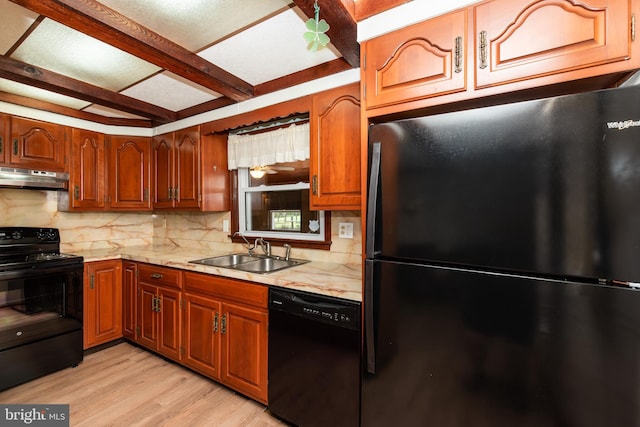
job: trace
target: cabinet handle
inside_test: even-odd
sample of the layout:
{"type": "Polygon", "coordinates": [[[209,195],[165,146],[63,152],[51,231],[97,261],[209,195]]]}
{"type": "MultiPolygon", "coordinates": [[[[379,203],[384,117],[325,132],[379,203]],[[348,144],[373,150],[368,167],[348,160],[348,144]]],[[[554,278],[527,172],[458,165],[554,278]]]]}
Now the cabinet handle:
{"type": "Polygon", "coordinates": [[[460,73],[462,70],[462,38],[463,37],[459,36],[455,38],[455,57],[454,61],[455,65],[455,73],[460,73]]]}
{"type": "Polygon", "coordinates": [[[317,195],[317,175],[314,175],[312,178],[312,193],[313,195],[317,195]]]}
{"type": "Polygon", "coordinates": [[[216,333],[218,330],[218,312],[215,312],[214,318],[213,321],[213,333],[216,333]]]}
{"type": "Polygon", "coordinates": [[[152,273],[150,276],[151,278],[156,279],[162,279],[163,277],[163,275],[159,273],[152,273]]]}
{"type": "Polygon", "coordinates": [[[174,198],[173,200],[177,201],[179,198],[179,190],[178,188],[174,188],[173,190],[173,194],[174,198]]]}
{"type": "Polygon", "coordinates": [[[169,187],[168,190],[168,199],[170,200],[174,200],[173,195],[173,188],[169,187]]]}
{"type": "Polygon", "coordinates": [[[222,316],[221,325],[221,333],[224,334],[226,333],[226,313],[222,316]]]}
{"type": "Polygon", "coordinates": [[[486,68],[488,64],[487,63],[487,32],[483,30],[484,31],[481,31],[479,36],[480,40],[480,63],[479,67],[482,69],[486,68]]]}
{"type": "Polygon", "coordinates": [[[90,288],[92,291],[95,287],[95,276],[92,274],[90,277],[90,288]]]}
{"type": "Polygon", "coordinates": [[[161,299],[160,297],[156,297],[156,312],[160,313],[161,311],[161,299]]]}
{"type": "MultiPolygon", "coordinates": [[[[635,41],[636,33],[636,21],[635,14],[632,14],[631,19],[631,41],[633,42],[635,41]]],[[[1,152],[1,147],[0,150],[1,152]]]]}
{"type": "Polygon", "coordinates": [[[78,185],[75,185],[74,188],[74,196],[75,200],[79,200],[80,196],[80,189],[78,185]]]}
{"type": "Polygon", "coordinates": [[[13,154],[17,156],[18,154],[18,140],[16,137],[13,141],[13,154]]]}
{"type": "Polygon", "coordinates": [[[0,153],[4,152],[3,151],[3,139],[0,135],[0,153]]]}
{"type": "Polygon", "coordinates": [[[153,296],[151,302],[151,310],[154,312],[158,311],[156,309],[156,298],[157,297],[153,296]]]}

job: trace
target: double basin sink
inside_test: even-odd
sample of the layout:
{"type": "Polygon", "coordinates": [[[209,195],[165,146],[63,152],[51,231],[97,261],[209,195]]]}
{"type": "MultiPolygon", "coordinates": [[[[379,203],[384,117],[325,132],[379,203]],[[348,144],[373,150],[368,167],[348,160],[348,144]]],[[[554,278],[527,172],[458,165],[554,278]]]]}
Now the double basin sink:
{"type": "Polygon", "coordinates": [[[290,259],[286,259],[272,256],[240,253],[226,255],[189,261],[190,263],[226,268],[252,273],[262,274],[269,273],[289,268],[309,262],[308,260],[290,259]]]}

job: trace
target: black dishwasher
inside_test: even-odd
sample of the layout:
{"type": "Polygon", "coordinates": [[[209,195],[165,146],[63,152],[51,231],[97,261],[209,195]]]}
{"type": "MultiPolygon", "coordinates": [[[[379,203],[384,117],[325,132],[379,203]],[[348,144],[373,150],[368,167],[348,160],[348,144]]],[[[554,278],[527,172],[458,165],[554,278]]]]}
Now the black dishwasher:
{"type": "Polygon", "coordinates": [[[276,416],[301,427],[326,426],[358,427],[359,422],[360,371],[359,364],[361,338],[360,327],[360,303],[298,291],[285,290],[271,288],[269,299],[269,411],[276,416]]]}

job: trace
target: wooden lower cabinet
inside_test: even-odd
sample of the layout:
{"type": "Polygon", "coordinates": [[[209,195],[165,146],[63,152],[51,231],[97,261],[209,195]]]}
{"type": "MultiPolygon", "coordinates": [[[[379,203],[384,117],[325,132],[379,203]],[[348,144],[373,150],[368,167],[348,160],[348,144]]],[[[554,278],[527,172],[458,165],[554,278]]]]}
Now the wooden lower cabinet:
{"type": "Polygon", "coordinates": [[[181,342],[181,312],[180,308],[181,292],[181,272],[177,270],[145,264],[138,264],[138,277],[136,310],[137,310],[136,342],[167,357],[177,361],[181,360],[180,348],[181,342]]]}
{"type": "Polygon", "coordinates": [[[263,403],[267,404],[267,327],[268,323],[267,300],[268,287],[260,285],[203,274],[185,272],[185,347],[183,363],[187,366],[263,403]]]}
{"type": "Polygon", "coordinates": [[[213,379],[221,380],[220,365],[221,347],[219,331],[222,314],[222,303],[218,300],[208,297],[204,297],[185,293],[185,315],[184,319],[185,339],[183,363],[187,366],[213,379]]]}
{"type": "Polygon", "coordinates": [[[125,338],[136,341],[136,317],[137,311],[136,307],[137,283],[137,263],[129,261],[123,261],[123,316],[123,334],[125,338]]]}
{"type": "Polygon", "coordinates": [[[124,291],[124,337],[169,358],[262,403],[267,404],[268,332],[268,286],[206,274],[184,271],[142,263],[124,261],[124,291]]]}
{"type": "Polygon", "coordinates": [[[120,260],[109,260],[85,263],[84,282],[84,324],[83,328],[85,349],[123,337],[122,318],[122,264],[120,260]]]}

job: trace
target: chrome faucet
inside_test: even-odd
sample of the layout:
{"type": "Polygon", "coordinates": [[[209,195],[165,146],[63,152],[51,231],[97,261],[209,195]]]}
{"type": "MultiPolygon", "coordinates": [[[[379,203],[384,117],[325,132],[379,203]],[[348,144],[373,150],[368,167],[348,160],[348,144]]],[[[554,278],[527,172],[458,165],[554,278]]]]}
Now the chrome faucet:
{"type": "Polygon", "coordinates": [[[260,246],[265,254],[265,255],[270,256],[271,256],[271,246],[270,242],[266,241],[262,238],[260,237],[255,240],[254,247],[260,246]]]}
{"type": "Polygon", "coordinates": [[[232,237],[239,236],[244,240],[247,246],[247,250],[249,255],[252,255],[253,249],[254,249],[256,245],[251,245],[251,244],[243,234],[239,232],[235,232],[232,237]]]}
{"type": "Polygon", "coordinates": [[[292,246],[286,243],[282,246],[286,249],[285,256],[285,260],[288,261],[290,257],[291,247],[292,246]]]}

